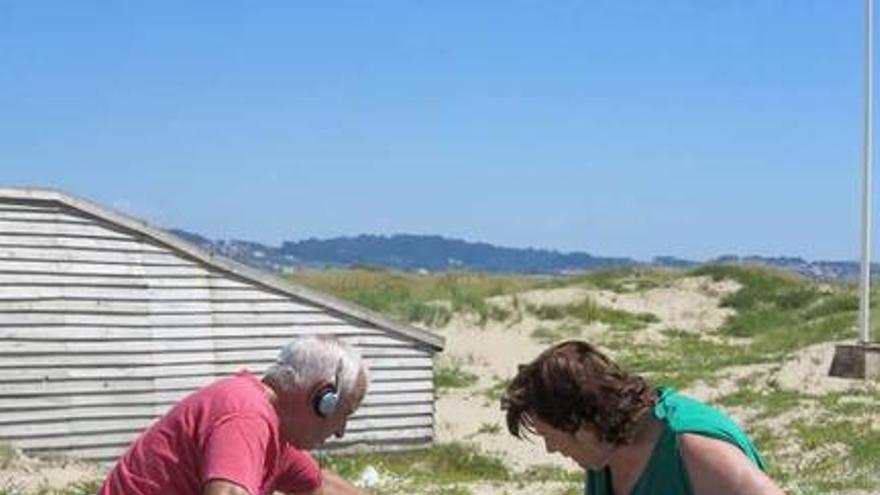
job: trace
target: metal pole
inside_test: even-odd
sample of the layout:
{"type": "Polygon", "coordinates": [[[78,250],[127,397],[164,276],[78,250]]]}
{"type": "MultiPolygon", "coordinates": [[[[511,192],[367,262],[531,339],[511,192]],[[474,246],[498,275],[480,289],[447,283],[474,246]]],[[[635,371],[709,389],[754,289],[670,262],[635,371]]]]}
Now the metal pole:
{"type": "Polygon", "coordinates": [[[872,125],[873,89],[873,0],[865,0],[866,12],[865,79],[864,136],[863,171],[862,204],[861,261],[860,285],[859,326],[860,343],[865,344],[870,343],[870,266],[871,244],[871,201],[872,179],[872,125]]]}

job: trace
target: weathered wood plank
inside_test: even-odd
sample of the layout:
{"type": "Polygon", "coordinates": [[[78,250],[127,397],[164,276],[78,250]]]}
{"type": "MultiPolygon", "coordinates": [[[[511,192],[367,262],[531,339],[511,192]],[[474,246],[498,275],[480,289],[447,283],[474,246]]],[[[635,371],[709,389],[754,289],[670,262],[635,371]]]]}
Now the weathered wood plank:
{"type": "MultiPolygon", "coordinates": [[[[182,341],[145,340],[137,341],[80,341],[62,342],[0,341],[0,356],[57,355],[72,354],[138,354],[176,352],[198,352],[208,350],[220,351],[235,350],[270,350],[275,352],[292,340],[288,337],[256,339],[251,338],[218,340],[207,338],[182,341]]],[[[371,357],[388,356],[406,357],[411,356],[430,356],[430,354],[422,350],[407,346],[396,346],[392,347],[371,347],[360,349],[362,355],[371,357]]]]}
{"type": "MultiPolygon", "coordinates": [[[[278,349],[241,351],[234,350],[215,350],[208,349],[203,351],[168,352],[161,355],[147,354],[119,354],[115,355],[93,354],[67,355],[69,354],[13,355],[0,353],[0,369],[27,368],[45,368],[70,366],[91,367],[112,366],[116,367],[131,366],[161,366],[175,364],[191,364],[224,362],[257,363],[274,362],[278,349]]],[[[369,367],[383,367],[392,366],[414,368],[432,367],[432,358],[423,356],[411,357],[364,357],[369,367]]]]}
{"type": "MultiPolygon", "coordinates": [[[[191,340],[209,343],[220,342],[224,345],[235,345],[235,341],[248,342],[263,340],[275,342],[279,348],[299,335],[316,333],[314,326],[307,329],[283,327],[276,329],[265,327],[253,329],[244,326],[239,334],[232,331],[234,327],[190,329],[191,335],[182,335],[177,331],[172,335],[157,333],[151,330],[137,329],[126,332],[122,332],[102,327],[96,332],[86,335],[82,333],[72,334],[79,329],[52,327],[31,327],[23,331],[9,328],[4,329],[0,328],[0,350],[6,345],[29,344],[36,348],[45,343],[70,343],[74,345],[85,342],[106,343],[112,345],[128,342],[170,341],[177,342],[191,340]]],[[[393,348],[404,347],[417,349],[425,355],[431,355],[432,351],[420,343],[415,342],[384,333],[376,328],[340,325],[325,327],[331,330],[326,333],[335,337],[352,346],[363,349],[374,348],[393,348]]],[[[84,332],[96,329],[87,327],[84,332]]]]}
{"type": "MultiPolygon", "coordinates": [[[[5,411],[0,417],[0,424],[5,425],[35,424],[76,419],[90,420],[134,418],[139,419],[155,419],[168,411],[175,403],[169,402],[154,404],[111,404],[100,406],[40,409],[17,411],[5,411]]],[[[353,418],[376,418],[432,415],[434,409],[432,403],[418,403],[399,405],[365,405],[358,410],[353,418]]]]}
{"type": "Polygon", "coordinates": [[[95,287],[92,280],[83,280],[72,277],[55,277],[57,282],[43,286],[25,285],[6,283],[4,274],[0,273],[0,299],[14,299],[25,294],[35,297],[76,297],[94,299],[141,299],[146,298],[157,301],[226,301],[237,302],[260,301],[298,301],[291,297],[253,287],[213,287],[207,286],[196,278],[184,279],[188,285],[175,286],[168,284],[155,284],[159,279],[150,279],[146,278],[134,279],[119,277],[115,286],[109,277],[103,279],[108,284],[95,287]]]}
{"type": "Polygon", "coordinates": [[[168,409],[169,405],[163,405],[159,411],[154,405],[133,405],[117,404],[112,406],[99,407],[81,407],[66,409],[48,409],[42,410],[8,411],[0,416],[0,424],[9,426],[14,425],[28,424],[37,425],[43,423],[81,419],[85,420],[92,419],[97,420],[114,418],[119,419],[131,418],[136,419],[155,419],[168,409]]]}
{"type": "MultiPolygon", "coordinates": [[[[46,381],[35,383],[13,382],[0,382],[0,397],[38,397],[77,394],[136,393],[170,390],[177,390],[183,388],[197,389],[215,381],[215,377],[209,376],[185,377],[172,377],[87,381],[64,382],[46,381]]],[[[384,393],[426,391],[433,391],[433,384],[430,380],[418,381],[372,382],[369,387],[369,393],[384,393]]]]}
{"type": "Polygon", "coordinates": [[[32,249],[40,249],[45,248],[87,250],[102,252],[151,253],[170,253],[171,251],[165,247],[136,238],[120,239],[101,239],[77,237],[66,237],[47,235],[8,235],[4,232],[0,232],[0,246],[9,248],[32,249]]]}
{"type": "Polygon", "coordinates": [[[9,312],[29,312],[100,313],[129,313],[142,315],[155,314],[210,314],[233,313],[257,315],[264,314],[294,314],[321,311],[318,308],[283,299],[255,299],[251,301],[229,300],[206,300],[202,301],[186,300],[165,300],[144,298],[136,299],[124,299],[120,298],[106,299],[83,298],[70,295],[71,296],[16,298],[0,298],[0,313],[9,312]]]}
{"type": "Polygon", "coordinates": [[[64,289],[69,288],[101,290],[106,293],[107,289],[112,289],[109,294],[117,294],[117,290],[128,290],[127,294],[141,294],[133,291],[143,291],[152,287],[159,288],[192,289],[210,289],[210,278],[206,276],[180,277],[161,279],[148,279],[141,276],[123,276],[107,275],[99,276],[76,274],[54,273],[18,273],[0,272],[0,288],[4,289],[5,297],[12,298],[25,294],[38,296],[49,287],[48,293],[52,295],[51,289],[64,289]]]}
{"type": "MultiPolygon", "coordinates": [[[[37,386],[47,381],[70,383],[81,381],[100,381],[143,378],[187,377],[224,377],[234,375],[243,368],[237,364],[208,364],[169,365],[158,367],[130,367],[72,368],[14,369],[0,369],[0,383],[29,383],[37,386]]],[[[430,380],[434,376],[430,368],[380,368],[371,370],[370,375],[371,382],[403,380],[430,380]]],[[[250,370],[256,372],[263,370],[250,370]]]]}
{"type": "Polygon", "coordinates": [[[0,246],[0,260],[12,260],[22,263],[56,262],[75,263],[110,264],[134,264],[164,266],[202,266],[201,264],[187,258],[171,252],[151,252],[107,251],[85,250],[52,247],[30,248],[24,248],[0,246]]]}
{"type": "Polygon", "coordinates": [[[109,431],[135,431],[139,432],[154,422],[155,418],[123,418],[125,419],[74,420],[52,423],[30,424],[7,426],[0,425],[0,439],[13,442],[26,442],[37,439],[50,440],[59,440],[68,438],[72,435],[84,435],[90,437],[99,437],[109,431]]]}
{"type": "MultiPolygon", "coordinates": [[[[219,290],[224,289],[242,289],[266,291],[264,287],[258,284],[225,277],[222,273],[211,270],[188,277],[158,278],[145,278],[142,274],[138,274],[130,276],[122,275],[97,276],[88,274],[54,273],[36,273],[0,272],[0,285],[14,285],[24,290],[45,285],[77,284],[100,287],[107,285],[115,286],[122,285],[128,285],[141,286],[146,284],[152,287],[186,288],[219,290]]],[[[268,291],[274,294],[277,291],[268,291]]]]}
{"type": "MultiPolygon", "coordinates": [[[[192,391],[188,389],[177,391],[163,391],[148,393],[124,393],[93,395],[58,397],[50,396],[38,398],[12,398],[0,397],[0,413],[4,414],[8,411],[60,408],[68,409],[78,407],[124,404],[131,405],[152,405],[158,403],[170,403],[175,402],[192,391]]],[[[433,403],[434,395],[430,392],[415,392],[413,393],[378,394],[368,394],[364,402],[364,406],[381,405],[385,406],[415,403],[433,403]]]]}
{"type": "Polygon", "coordinates": [[[32,202],[26,203],[9,203],[0,199],[0,218],[20,218],[25,220],[36,219],[51,219],[58,216],[65,216],[70,218],[87,219],[93,218],[74,209],[54,203],[44,203],[40,204],[32,202]]]}
{"type": "MultiPolygon", "coordinates": [[[[99,419],[91,418],[76,419],[72,418],[57,422],[43,422],[38,424],[0,425],[0,438],[11,441],[40,437],[60,439],[72,435],[78,435],[99,436],[108,431],[141,431],[153,423],[156,418],[140,417],[128,417],[124,418],[103,418],[99,419]]],[[[431,415],[415,415],[409,416],[370,418],[352,417],[347,424],[347,432],[359,432],[377,429],[399,429],[417,427],[431,427],[433,423],[431,415]]]]}
{"type": "Polygon", "coordinates": [[[38,224],[51,223],[82,225],[97,225],[104,226],[105,224],[92,218],[81,215],[72,210],[67,209],[51,210],[42,210],[0,209],[0,220],[8,222],[17,222],[38,224]]]}
{"type": "Polygon", "coordinates": [[[434,411],[433,397],[431,401],[416,403],[407,403],[398,405],[385,403],[364,404],[357,410],[356,415],[359,417],[375,417],[396,416],[425,415],[423,414],[433,415],[434,411]]]}
{"type": "MultiPolygon", "coordinates": [[[[375,429],[364,431],[347,431],[342,440],[349,442],[364,442],[369,443],[373,440],[380,440],[384,441],[399,440],[409,438],[433,437],[433,427],[407,427],[405,428],[399,428],[375,429]]],[[[333,444],[337,440],[332,440],[327,443],[333,444]]]]}
{"type": "Polygon", "coordinates": [[[198,265],[186,266],[152,266],[140,263],[127,265],[122,264],[79,263],[59,261],[23,262],[16,260],[0,259],[0,272],[25,274],[32,273],[58,274],[63,273],[75,275],[90,275],[105,276],[110,275],[152,277],[189,277],[207,274],[203,267],[198,265]]]}
{"type": "MultiPolygon", "coordinates": [[[[127,428],[122,430],[82,436],[72,435],[68,435],[53,437],[34,437],[18,439],[14,440],[14,445],[24,450],[42,450],[55,451],[81,447],[102,446],[128,444],[135,439],[142,430],[135,428],[127,428]]],[[[0,441],[5,440],[1,435],[0,441]]]]}
{"type": "Polygon", "coordinates": [[[5,311],[0,314],[0,327],[55,326],[61,325],[80,326],[90,325],[97,326],[110,326],[122,328],[195,327],[254,326],[284,326],[341,324],[345,322],[327,313],[317,312],[309,312],[282,314],[259,313],[255,314],[217,313],[195,314],[158,314],[154,313],[138,314],[88,313],[61,312],[55,313],[43,312],[39,313],[5,311]]]}
{"type": "Polygon", "coordinates": [[[98,382],[84,382],[62,383],[47,381],[39,385],[15,383],[0,383],[0,397],[17,398],[34,398],[56,396],[96,394],[127,393],[149,393],[155,391],[178,390],[185,388],[194,390],[213,382],[213,377],[169,377],[154,380],[150,378],[126,380],[117,380],[98,382]]]}
{"type": "Polygon", "coordinates": [[[9,411],[44,410],[53,409],[63,409],[67,410],[78,407],[99,406],[113,406],[117,404],[123,404],[131,406],[138,405],[150,406],[163,403],[173,404],[192,390],[182,390],[173,392],[129,394],[116,394],[58,397],[30,398],[21,399],[15,398],[0,398],[0,414],[4,415],[9,411]]]}
{"type": "Polygon", "coordinates": [[[10,221],[0,218],[0,230],[8,235],[51,235],[73,237],[86,237],[116,240],[125,239],[131,239],[135,236],[124,232],[112,230],[102,225],[87,225],[56,223],[26,223],[14,221],[10,221]]]}
{"type": "MultiPolygon", "coordinates": [[[[16,439],[14,443],[17,447],[27,450],[47,449],[56,450],[84,447],[112,445],[131,442],[140,433],[141,429],[129,428],[121,428],[117,430],[112,430],[98,434],[78,435],[62,435],[50,437],[32,437],[16,439]]],[[[347,432],[344,439],[350,442],[367,441],[378,437],[386,441],[390,440],[429,436],[433,435],[433,428],[421,426],[347,432]]],[[[0,441],[5,439],[0,435],[0,441]]]]}
{"type": "Polygon", "coordinates": [[[383,335],[383,331],[376,328],[335,323],[293,326],[286,325],[246,326],[232,326],[220,327],[208,325],[196,326],[154,327],[147,326],[131,327],[88,325],[76,325],[68,323],[64,326],[42,326],[0,325],[0,339],[18,340],[101,340],[112,339],[121,341],[155,339],[184,340],[209,336],[217,339],[236,338],[254,338],[283,337],[294,338],[301,335],[313,335],[318,334],[345,337],[361,336],[366,337],[383,335]]]}
{"type": "Polygon", "coordinates": [[[52,203],[39,201],[29,201],[25,202],[17,201],[12,201],[3,197],[0,201],[0,211],[5,212],[57,212],[62,211],[62,207],[56,203],[52,203]]]}

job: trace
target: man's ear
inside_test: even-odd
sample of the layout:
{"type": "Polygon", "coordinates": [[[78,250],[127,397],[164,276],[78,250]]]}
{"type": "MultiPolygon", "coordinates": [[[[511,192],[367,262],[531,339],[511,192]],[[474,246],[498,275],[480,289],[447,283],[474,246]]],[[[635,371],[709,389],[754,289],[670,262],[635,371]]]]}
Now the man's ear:
{"type": "Polygon", "coordinates": [[[308,406],[316,416],[323,419],[329,416],[338,408],[340,400],[338,392],[332,383],[324,381],[316,384],[310,391],[308,398],[308,406]]]}

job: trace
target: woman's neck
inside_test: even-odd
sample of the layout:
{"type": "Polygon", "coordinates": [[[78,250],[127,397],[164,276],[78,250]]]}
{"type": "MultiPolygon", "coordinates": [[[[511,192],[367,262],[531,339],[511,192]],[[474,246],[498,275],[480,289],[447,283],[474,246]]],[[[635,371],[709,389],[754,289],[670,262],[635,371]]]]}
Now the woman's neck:
{"type": "Polygon", "coordinates": [[[608,466],[611,472],[616,495],[625,495],[629,493],[648,464],[655,445],[663,429],[662,423],[651,414],[645,414],[636,427],[636,432],[631,443],[619,447],[609,461],[608,466]]]}

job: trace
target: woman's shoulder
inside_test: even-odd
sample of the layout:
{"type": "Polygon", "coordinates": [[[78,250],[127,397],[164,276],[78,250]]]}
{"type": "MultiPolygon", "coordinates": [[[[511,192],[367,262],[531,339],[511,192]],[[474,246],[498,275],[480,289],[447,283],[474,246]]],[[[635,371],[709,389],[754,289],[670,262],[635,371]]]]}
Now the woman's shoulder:
{"type": "MultiPolygon", "coordinates": [[[[666,424],[670,431],[679,439],[686,435],[695,435],[730,444],[747,455],[756,464],[763,467],[763,460],[744,430],[729,416],[720,410],[693,398],[682,395],[668,389],[659,392],[660,398],[655,409],[655,416],[666,424]]],[[[695,442],[700,443],[699,438],[695,442]]]]}
{"type": "Polygon", "coordinates": [[[691,397],[678,393],[674,388],[658,388],[658,400],[654,410],[654,416],[663,422],[676,433],[699,433],[702,428],[709,428],[713,430],[719,428],[732,428],[738,431],[738,428],[731,418],[721,411],[709,405],[691,397]]]}

